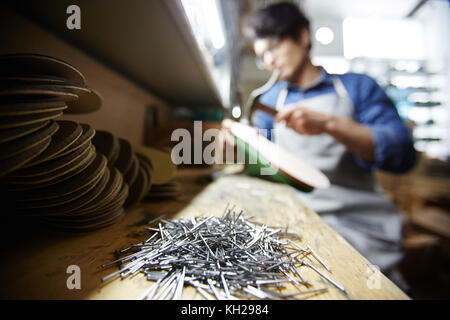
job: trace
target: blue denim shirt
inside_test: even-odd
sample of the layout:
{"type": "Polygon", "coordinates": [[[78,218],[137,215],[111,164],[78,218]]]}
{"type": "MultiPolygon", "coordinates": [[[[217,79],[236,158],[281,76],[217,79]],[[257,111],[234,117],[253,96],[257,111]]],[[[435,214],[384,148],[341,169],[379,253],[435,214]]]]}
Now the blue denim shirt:
{"type": "MultiPolygon", "coordinates": [[[[378,169],[395,173],[402,173],[411,169],[416,161],[416,153],[414,149],[412,139],[407,128],[399,116],[394,104],[375,80],[365,74],[349,73],[338,75],[328,74],[323,68],[320,80],[304,90],[294,84],[284,81],[279,81],[267,92],[260,97],[260,103],[275,108],[280,91],[287,87],[288,91],[285,104],[300,102],[305,99],[328,93],[335,92],[332,80],[333,77],[339,77],[347,91],[353,103],[354,109],[353,119],[369,128],[375,143],[375,163],[369,163],[354,154],[355,160],[360,166],[368,171],[372,169],[378,169]]],[[[255,126],[261,129],[267,129],[270,137],[270,131],[273,127],[273,117],[257,109],[253,119],[255,126]]]]}

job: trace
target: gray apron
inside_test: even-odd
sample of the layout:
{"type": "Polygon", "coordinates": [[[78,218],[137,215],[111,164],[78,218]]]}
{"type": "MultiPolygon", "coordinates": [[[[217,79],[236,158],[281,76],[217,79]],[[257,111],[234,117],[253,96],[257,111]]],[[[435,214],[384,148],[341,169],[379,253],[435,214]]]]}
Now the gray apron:
{"type": "MultiPolygon", "coordinates": [[[[331,136],[327,134],[313,135],[302,135],[285,126],[285,121],[274,124],[273,138],[275,142],[284,148],[297,155],[323,172],[330,179],[331,185],[328,189],[316,189],[309,193],[303,193],[293,189],[302,202],[311,209],[321,215],[324,221],[343,237],[373,264],[378,266],[383,271],[387,271],[396,265],[403,257],[402,248],[402,218],[392,203],[386,199],[376,187],[372,173],[363,170],[355,161],[352,155],[343,144],[339,143],[331,136]]],[[[352,118],[354,113],[353,104],[347,92],[340,79],[336,77],[333,81],[335,92],[318,96],[300,101],[300,105],[319,112],[352,118]]],[[[276,108],[280,110],[284,107],[288,89],[283,89],[279,95],[276,108]]]]}

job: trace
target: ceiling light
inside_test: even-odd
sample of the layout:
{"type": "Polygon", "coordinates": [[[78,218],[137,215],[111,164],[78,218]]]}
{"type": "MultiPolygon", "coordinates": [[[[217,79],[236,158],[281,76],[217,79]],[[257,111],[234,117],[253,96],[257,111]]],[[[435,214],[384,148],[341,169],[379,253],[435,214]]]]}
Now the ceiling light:
{"type": "Polygon", "coordinates": [[[316,31],[315,36],[316,40],[323,45],[327,45],[331,43],[334,39],[334,33],[331,28],[327,27],[321,27],[316,31]]]}

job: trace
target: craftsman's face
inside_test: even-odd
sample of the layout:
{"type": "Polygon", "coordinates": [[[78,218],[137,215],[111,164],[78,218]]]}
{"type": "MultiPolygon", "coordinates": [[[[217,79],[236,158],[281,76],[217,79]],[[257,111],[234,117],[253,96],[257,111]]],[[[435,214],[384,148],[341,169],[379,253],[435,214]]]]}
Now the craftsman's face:
{"type": "Polygon", "coordinates": [[[297,41],[289,37],[284,38],[279,41],[275,41],[270,38],[257,39],[254,43],[255,54],[261,59],[264,64],[265,68],[272,72],[277,68],[280,72],[280,78],[287,80],[294,80],[299,71],[309,54],[309,33],[305,28],[301,33],[297,41]]]}

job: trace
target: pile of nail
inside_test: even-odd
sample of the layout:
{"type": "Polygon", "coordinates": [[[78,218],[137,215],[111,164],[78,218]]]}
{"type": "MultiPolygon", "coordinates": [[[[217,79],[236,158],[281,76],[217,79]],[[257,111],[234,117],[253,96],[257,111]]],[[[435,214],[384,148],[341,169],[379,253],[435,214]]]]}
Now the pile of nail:
{"type": "Polygon", "coordinates": [[[227,209],[222,217],[208,216],[186,219],[173,219],[169,220],[159,219],[157,227],[146,228],[153,234],[146,240],[118,252],[119,256],[128,255],[101,266],[107,267],[119,264],[119,270],[103,278],[103,282],[117,277],[125,278],[138,272],[144,273],[147,279],[156,282],[143,294],[142,299],[181,299],[184,286],[192,286],[206,299],[288,299],[302,299],[326,292],[327,288],[314,289],[310,283],[306,281],[298,269],[303,265],[311,268],[340,290],[345,291],[342,287],[304,259],[310,255],[330,272],[326,265],[309,246],[305,249],[286,237],[280,229],[275,230],[264,225],[251,222],[243,217],[242,211],[238,214],[231,209],[227,209]],[[293,293],[282,293],[286,283],[291,283],[297,290],[293,293]]]}

